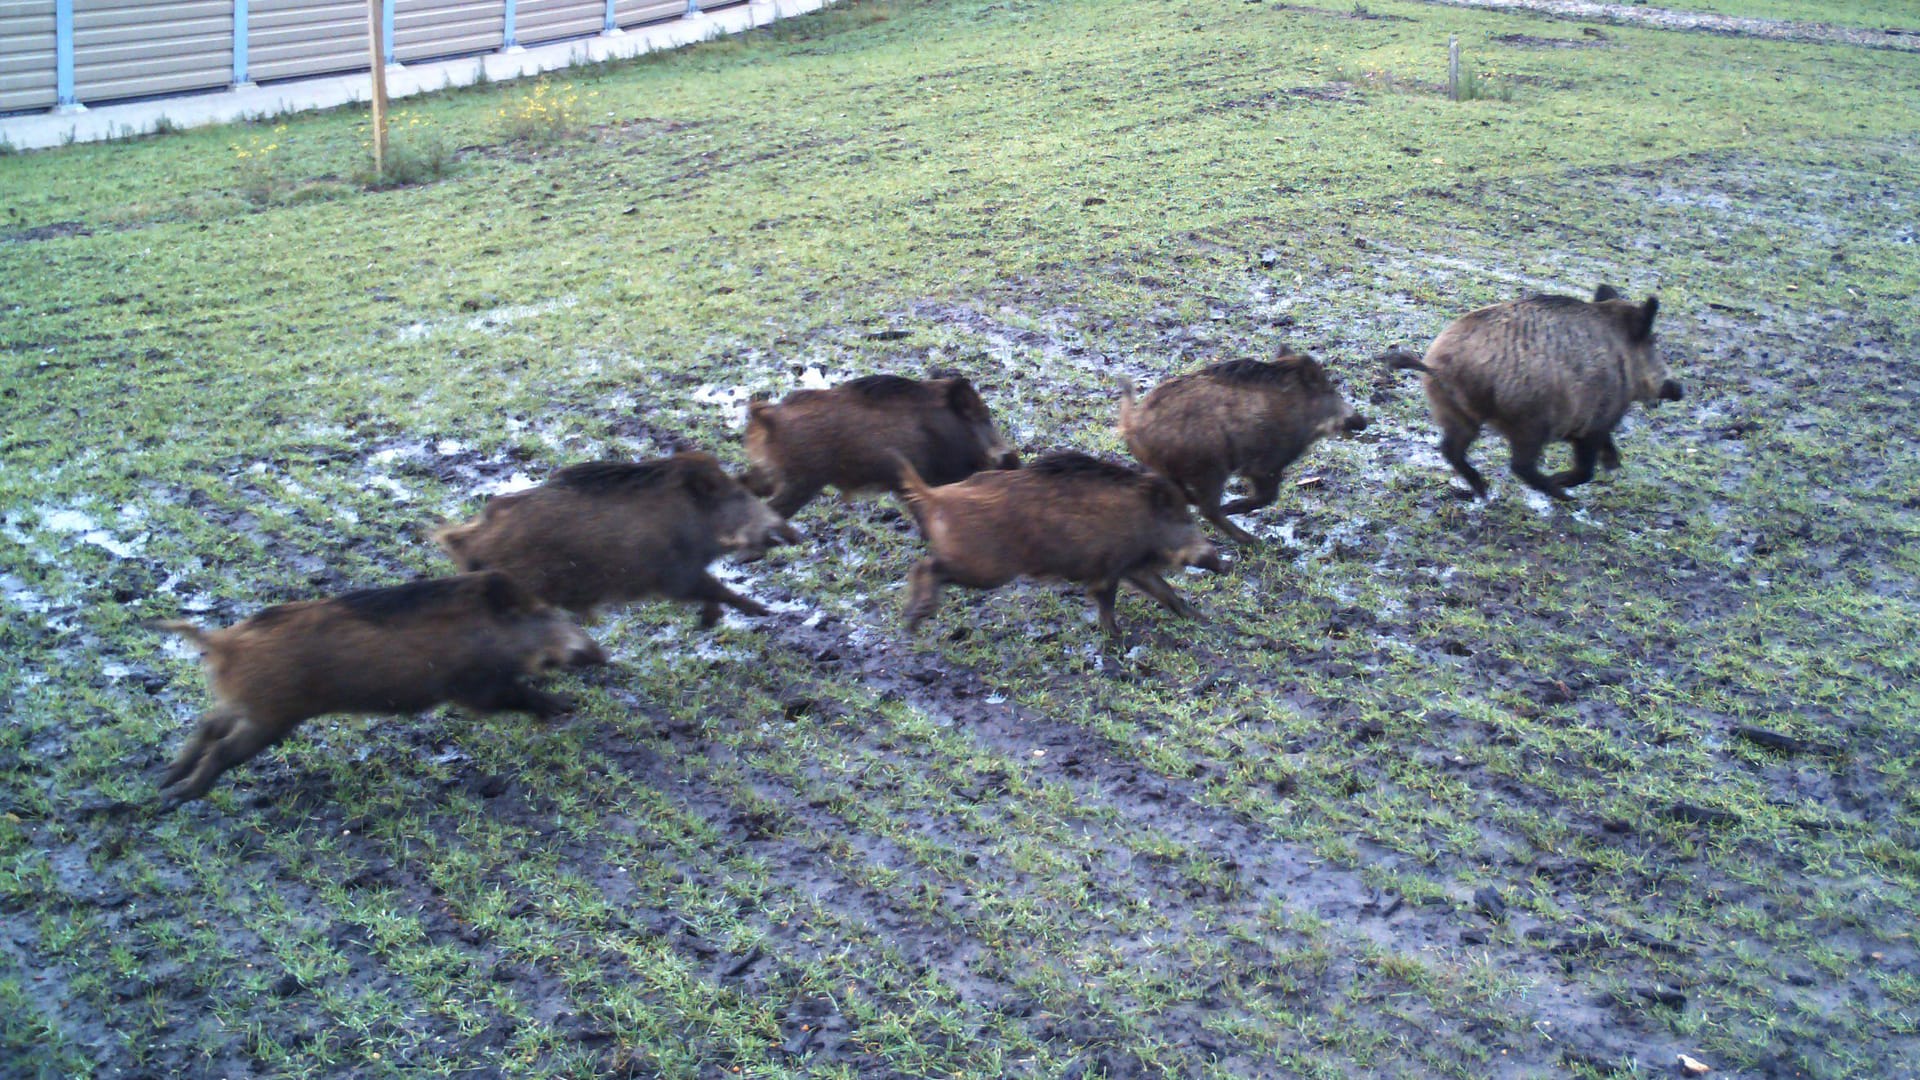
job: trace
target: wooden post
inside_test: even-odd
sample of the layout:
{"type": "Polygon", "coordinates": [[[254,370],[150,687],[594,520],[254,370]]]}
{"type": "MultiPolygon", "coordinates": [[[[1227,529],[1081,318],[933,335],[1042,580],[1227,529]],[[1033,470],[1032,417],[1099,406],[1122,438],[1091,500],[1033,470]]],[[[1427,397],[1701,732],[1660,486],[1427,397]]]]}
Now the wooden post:
{"type": "Polygon", "coordinates": [[[1448,76],[1449,98],[1457,101],[1460,97],[1460,53],[1457,35],[1450,35],[1449,42],[1448,76]]]}
{"type": "Polygon", "coordinates": [[[387,151],[387,96],[385,76],[385,43],[383,37],[383,0],[368,0],[372,99],[372,116],[375,177],[384,180],[387,151]]]}

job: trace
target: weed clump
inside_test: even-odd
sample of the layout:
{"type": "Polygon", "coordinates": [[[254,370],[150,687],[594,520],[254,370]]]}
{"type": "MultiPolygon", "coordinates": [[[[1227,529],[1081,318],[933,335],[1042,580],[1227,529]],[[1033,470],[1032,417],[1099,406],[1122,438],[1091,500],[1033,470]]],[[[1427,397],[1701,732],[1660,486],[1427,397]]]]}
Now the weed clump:
{"type": "MultiPolygon", "coordinates": [[[[403,110],[394,117],[389,129],[389,142],[383,168],[376,170],[370,160],[364,172],[357,178],[364,188],[385,188],[411,186],[431,182],[448,174],[455,161],[455,151],[442,131],[416,114],[403,110]]],[[[371,146],[371,137],[363,141],[363,146],[371,146]]]]}
{"type": "MultiPolygon", "coordinates": [[[[560,142],[585,128],[585,111],[581,106],[583,97],[570,82],[555,90],[547,78],[541,76],[531,90],[497,111],[496,122],[502,138],[507,141],[548,145],[560,142]]],[[[589,91],[583,98],[590,99],[598,95],[598,91],[589,91]]]]}

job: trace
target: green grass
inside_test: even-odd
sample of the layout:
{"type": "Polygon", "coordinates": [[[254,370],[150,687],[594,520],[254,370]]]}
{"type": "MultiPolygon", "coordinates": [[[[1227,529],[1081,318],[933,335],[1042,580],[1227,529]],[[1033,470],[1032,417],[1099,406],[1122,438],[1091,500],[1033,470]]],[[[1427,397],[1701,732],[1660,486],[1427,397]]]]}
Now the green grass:
{"type": "MultiPolygon", "coordinates": [[[[573,73],[565,121],[510,131],[534,84],[493,85],[410,102],[402,134],[440,159],[405,185],[369,189],[363,110],[0,158],[0,596],[0,1051],[30,1072],[854,1076],[1660,1074],[1682,1049],[1728,1072],[1888,1076],[1920,1050],[1916,640],[1915,399],[1919,89],[1905,54],[1610,27],[1603,47],[1528,50],[1491,39],[1552,24],[1462,9],[1370,1],[1371,20],[1253,3],[860,2],[669,55],[573,73]],[[689,610],[643,603],[595,627],[620,662],[565,686],[582,707],[557,725],[458,714],[315,720],[180,814],[147,814],[154,773],[206,699],[192,657],[141,625],[154,617],[230,622],[272,603],[446,570],[421,530],[477,508],[486,485],[585,459],[711,446],[737,466],[741,401],[797,387],[800,376],[958,368],[973,377],[1023,453],[1069,445],[1116,453],[1114,377],[1148,383],[1209,361],[1267,353],[1283,337],[1321,356],[1373,425],[1362,438],[1315,446],[1274,509],[1242,520],[1270,537],[1221,576],[1175,576],[1209,621],[1182,625],[1136,595],[1121,599],[1124,644],[1104,645],[1079,594],[1040,584],[949,597],[916,641],[901,632],[902,579],[924,545],[890,502],[820,500],[798,518],[810,541],[754,567],[742,587],[782,612],[700,633],[689,610]],[[1552,510],[1508,480],[1498,437],[1474,447],[1497,492],[1485,506],[1453,501],[1416,384],[1370,362],[1389,345],[1422,345],[1456,313],[1529,290],[1585,291],[1602,281],[1661,297],[1660,339],[1688,400],[1634,417],[1619,438],[1626,465],[1552,510]],[[1448,34],[1512,100],[1446,100],[1448,34]],[[1741,738],[1741,725],[1802,739],[1801,754],[1741,738]]],[[[1805,18],[1808,4],[1737,12],[1805,18]]],[[[1864,3],[1828,16],[1872,25],[1864,3]]]]}

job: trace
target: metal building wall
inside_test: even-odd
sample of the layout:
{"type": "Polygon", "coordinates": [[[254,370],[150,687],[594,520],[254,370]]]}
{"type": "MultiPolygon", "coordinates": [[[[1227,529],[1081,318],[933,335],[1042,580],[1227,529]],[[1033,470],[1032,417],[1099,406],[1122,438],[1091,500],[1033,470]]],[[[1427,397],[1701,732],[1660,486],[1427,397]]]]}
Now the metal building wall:
{"type": "Polygon", "coordinates": [[[504,45],[505,0],[394,0],[393,59],[400,63],[423,59],[499,49],[504,45]]]}
{"type": "Polygon", "coordinates": [[[232,81],[233,0],[73,0],[74,97],[83,102],[225,87],[232,81]]]}
{"type": "Polygon", "coordinates": [[[600,32],[605,27],[606,5],[604,0],[518,0],[516,13],[515,44],[528,45],[570,37],[584,36],[600,32]]]}
{"type": "Polygon", "coordinates": [[[55,26],[53,0],[0,0],[0,112],[50,107],[56,103],[55,26]]]}
{"type": "Polygon", "coordinates": [[[687,7],[685,0],[615,0],[615,24],[622,28],[679,16],[685,14],[687,7]]]}
{"type": "Polygon", "coordinates": [[[369,43],[366,0],[249,0],[248,37],[248,78],[254,82],[367,69],[369,43]]]}

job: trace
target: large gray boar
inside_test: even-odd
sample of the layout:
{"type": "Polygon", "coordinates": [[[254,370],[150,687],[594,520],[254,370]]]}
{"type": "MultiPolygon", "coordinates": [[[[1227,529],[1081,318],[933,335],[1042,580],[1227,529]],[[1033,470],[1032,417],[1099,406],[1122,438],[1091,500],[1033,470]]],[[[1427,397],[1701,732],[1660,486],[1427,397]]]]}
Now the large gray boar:
{"type": "Polygon", "coordinates": [[[163,799],[170,805],[201,797],[221,774],[282,740],[303,720],[335,712],[412,713],[449,701],[481,711],[526,711],[545,718],[572,708],[567,700],[529,686],[524,678],[564,667],[604,663],[607,656],[587,634],[502,574],[489,572],[358,591],[330,598],[277,605],[223,630],[206,630],[185,622],[160,623],[159,627],[185,636],[201,650],[216,700],[161,779],[163,799]]]}
{"type": "Polygon", "coordinates": [[[1633,402],[1681,401],[1682,389],[1657,354],[1652,327],[1658,308],[1657,297],[1637,304],[1602,284],[1591,302],[1565,296],[1533,296],[1476,310],[1454,321],[1436,338],[1422,359],[1399,350],[1382,357],[1391,368],[1422,371],[1425,391],[1441,434],[1440,452],[1479,497],[1487,494],[1487,483],[1465,456],[1483,426],[1490,424],[1509,440],[1512,472],[1528,485],[1560,501],[1570,498],[1566,489],[1589,481],[1598,463],[1612,471],[1620,462],[1611,434],[1633,402]],[[1548,477],[1538,469],[1545,445],[1564,440],[1573,446],[1573,468],[1548,477]]]}
{"type": "Polygon", "coordinates": [[[716,459],[707,453],[685,452],[666,459],[634,463],[610,461],[581,464],[559,470],[539,487],[490,499],[476,520],[439,529],[432,535],[462,570],[498,569],[511,575],[538,597],[590,620],[598,607],[654,596],[702,603],[701,626],[715,625],[725,604],[750,615],[767,615],[766,607],[727,588],[706,569],[713,560],[730,553],[748,560],[760,557],[771,543],[798,539],[781,518],[724,472],[716,459]]]}

